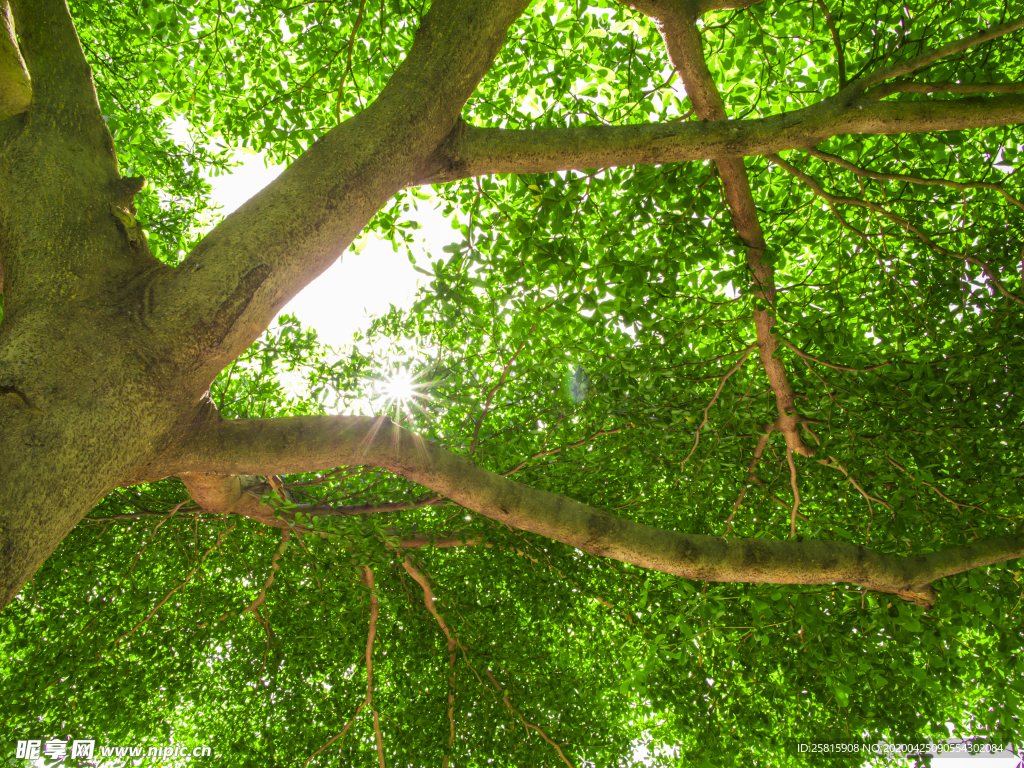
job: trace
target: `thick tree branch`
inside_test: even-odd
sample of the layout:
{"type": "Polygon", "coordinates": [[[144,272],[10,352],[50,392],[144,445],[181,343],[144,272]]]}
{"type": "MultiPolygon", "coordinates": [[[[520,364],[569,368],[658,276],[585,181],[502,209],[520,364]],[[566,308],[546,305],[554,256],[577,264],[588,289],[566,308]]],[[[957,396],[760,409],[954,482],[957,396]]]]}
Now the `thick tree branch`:
{"type": "Polygon", "coordinates": [[[463,124],[445,141],[430,166],[405,186],[444,183],[474,176],[510,173],[539,173],[759,155],[816,145],[833,136],[856,134],[905,134],[1000,126],[1024,122],[1024,96],[1008,95],[985,98],[978,97],[937,101],[881,102],[864,98],[844,106],[836,96],[797,111],[756,119],[701,123],[695,122],[523,130],[479,128],[463,124]]]}
{"type": "Polygon", "coordinates": [[[654,16],[658,9],[668,6],[678,13],[684,13],[699,17],[708,12],[719,10],[729,10],[744,9],[758,4],[764,0],[654,0],[631,0],[627,5],[648,16],[654,16]]]}
{"type": "Polygon", "coordinates": [[[940,92],[960,94],[987,93],[1016,93],[1024,91],[1024,83],[954,83],[946,82],[936,83],[898,81],[877,86],[865,94],[866,98],[880,99],[895,93],[922,93],[927,94],[940,92]]]}
{"type": "Polygon", "coordinates": [[[28,109],[32,94],[32,89],[25,63],[18,48],[13,19],[7,0],[0,0],[0,121],[24,112],[28,109]]]}
{"type": "MultiPolygon", "coordinates": [[[[792,452],[808,457],[815,452],[805,442],[798,428],[799,417],[795,405],[795,395],[782,361],[776,356],[780,344],[772,331],[776,321],[772,313],[777,300],[773,266],[762,258],[766,246],[743,159],[722,157],[715,159],[732,220],[738,235],[746,247],[746,261],[754,286],[754,296],[760,300],[753,311],[759,358],[775,397],[779,415],[775,425],[786,440],[787,454],[795,484],[796,471],[792,464],[792,452]]],[[[700,33],[695,16],[664,0],[647,0],[665,43],[670,61],[683,82],[697,116],[706,121],[724,122],[727,115],[724,103],[705,60],[700,33]]],[[[794,484],[795,503],[791,515],[794,525],[799,504],[799,493],[794,484]]]]}
{"type": "Polygon", "coordinates": [[[215,473],[203,472],[199,473],[183,473],[180,478],[194,501],[205,511],[220,514],[231,514],[250,518],[266,526],[281,529],[293,529],[300,532],[306,532],[306,528],[294,525],[294,514],[282,515],[273,507],[263,503],[262,497],[253,490],[262,484],[258,477],[252,476],[241,477],[215,473]]]}
{"type": "MultiPolygon", "coordinates": [[[[893,134],[944,131],[1012,124],[1024,121],[1024,101],[1016,97],[887,103],[890,109],[874,111],[880,104],[873,98],[856,98],[861,92],[879,82],[911,72],[938,59],[1018,29],[1024,20],[1017,20],[955,42],[904,63],[878,71],[847,86],[839,94],[804,109],[760,119],[715,123],[677,123],[623,126],[592,126],[564,129],[516,130],[477,128],[462,124],[439,150],[435,164],[409,186],[447,182],[469,177],[497,173],[545,173],[569,170],[760,155],[818,144],[831,136],[854,134],[893,134]]],[[[623,3],[654,19],[665,39],[673,65],[680,74],[697,115],[707,120],[724,121],[725,112],[703,60],[686,52],[700,52],[696,18],[710,7],[685,0],[627,0],[623,3]]]]}
{"type": "Polygon", "coordinates": [[[101,114],[90,71],[64,0],[16,0],[0,2],[0,100],[16,106],[0,106],[0,110],[22,110],[26,114],[0,122],[3,149],[0,153],[0,239],[3,243],[3,284],[5,316],[14,317],[46,306],[55,309],[102,294],[106,303],[115,284],[127,310],[134,301],[132,280],[148,270],[166,268],[152,256],[139,230],[126,231],[124,221],[131,220],[132,196],[139,191],[139,180],[121,180],[113,141],[101,114]],[[22,54],[31,77],[29,102],[18,74],[22,54]],[[12,37],[11,18],[18,42],[12,37]]]}
{"type": "Polygon", "coordinates": [[[393,424],[387,417],[304,416],[280,419],[224,421],[199,427],[180,443],[169,458],[167,474],[203,471],[237,475],[313,472],[344,465],[369,465],[384,468],[440,493],[464,507],[509,526],[542,535],[590,553],[687,578],[727,582],[823,584],[848,581],[876,591],[893,593],[927,607],[936,599],[930,582],[955,573],[1024,556],[1024,536],[1017,535],[976,542],[930,554],[906,557],[886,555],[847,542],[739,539],[686,534],[629,521],[557,494],[536,489],[502,477],[393,424]]]}
{"type": "Polygon", "coordinates": [[[748,8],[763,2],[765,0],[696,0],[696,4],[698,9],[698,13],[702,15],[707,12],[718,10],[736,10],[748,8]]]}
{"type": "Polygon", "coordinates": [[[634,126],[519,132],[471,128],[457,121],[462,106],[487,71],[510,26],[526,6],[524,0],[489,3],[478,0],[445,0],[433,4],[424,18],[411,51],[380,97],[367,109],[325,135],[276,180],[212,231],[173,274],[161,276],[154,287],[155,320],[163,330],[168,351],[176,361],[196,367],[195,384],[198,388],[252,342],[281,307],[330,264],[379,208],[401,187],[451,180],[484,173],[516,173],[758,154],[817,143],[837,133],[898,133],[1000,125],[1024,119],[1024,97],[1008,96],[950,102],[897,103],[826,101],[799,112],[756,121],[719,125],[634,126]]]}
{"type": "Polygon", "coordinates": [[[420,175],[422,166],[456,125],[461,109],[491,65],[511,25],[527,6],[529,0],[436,0],[422,19],[409,53],[379,97],[362,112],[328,132],[269,185],[221,223],[195,247],[174,274],[161,279],[154,289],[155,320],[169,341],[168,354],[183,364],[195,366],[194,387],[203,387],[258,337],[283,305],[334,262],[377,211],[398,191],[420,175]]]}
{"type": "Polygon", "coordinates": [[[71,112],[86,117],[89,123],[101,118],[90,66],[87,62],[65,0],[11,0],[14,22],[22,53],[31,81],[32,110],[49,114],[60,113],[60,120],[66,120],[71,112]]]}

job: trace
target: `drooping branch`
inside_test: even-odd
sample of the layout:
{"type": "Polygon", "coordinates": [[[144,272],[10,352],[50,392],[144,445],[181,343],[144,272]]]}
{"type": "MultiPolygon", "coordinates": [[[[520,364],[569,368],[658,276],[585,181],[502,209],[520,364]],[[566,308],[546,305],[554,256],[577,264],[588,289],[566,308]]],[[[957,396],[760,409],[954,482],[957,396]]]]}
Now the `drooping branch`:
{"type": "MultiPolygon", "coordinates": [[[[454,740],[454,721],[453,717],[454,705],[454,673],[455,651],[457,647],[465,654],[465,648],[437,610],[435,597],[428,579],[407,556],[403,562],[403,567],[420,586],[424,594],[424,605],[438,624],[447,639],[447,648],[449,655],[449,667],[451,671],[449,683],[448,714],[450,730],[449,743],[449,751],[454,740]]],[[[533,729],[548,743],[555,748],[563,762],[571,768],[575,768],[558,744],[551,739],[543,729],[525,720],[522,716],[512,705],[507,695],[495,679],[490,671],[485,669],[485,673],[491,681],[497,691],[502,694],[502,699],[506,706],[514,715],[518,716],[526,729],[533,729]]],[[[448,766],[448,758],[446,754],[443,765],[448,766]]]]}
{"type": "Polygon", "coordinates": [[[762,425],[764,433],[760,435],[751,460],[748,465],[748,475],[738,496],[733,505],[732,511],[726,521],[725,534],[731,533],[732,521],[742,504],[750,484],[754,483],[763,488],[763,484],[757,476],[756,470],[774,428],[771,424],[762,425]]]}
{"type": "Polygon", "coordinates": [[[976,542],[925,555],[902,557],[882,554],[848,542],[751,539],[730,539],[682,533],[633,522],[557,494],[535,489],[491,472],[392,423],[387,417],[337,416],[304,416],[278,419],[224,421],[202,425],[184,437],[168,454],[167,475],[201,471],[238,475],[313,472],[344,465],[368,465],[384,468],[440,493],[464,507],[509,526],[542,535],[587,552],[686,578],[728,582],[823,584],[848,581],[873,590],[892,593],[925,606],[936,599],[930,582],[948,575],[1024,556],[1024,536],[1017,535],[976,542]]]}
{"type": "Polygon", "coordinates": [[[365,697],[360,703],[351,719],[347,722],[343,729],[307,758],[302,768],[306,768],[314,758],[340,739],[341,743],[364,708],[370,706],[374,716],[374,727],[380,763],[383,765],[383,753],[378,714],[372,707],[373,683],[373,652],[379,613],[379,607],[376,588],[374,582],[374,571],[368,567],[362,568],[364,582],[370,590],[370,613],[366,647],[364,656],[367,670],[367,689],[365,697]]]}
{"type": "Polygon", "coordinates": [[[557,743],[540,727],[526,720],[523,716],[513,705],[506,690],[497,681],[493,674],[489,669],[485,669],[485,673],[496,691],[502,696],[502,702],[511,713],[516,716],[527,731],[532,730],[539,734],[543,740],[553,747],[557,752],[562,762],[570,768],[576,768],[563,751],[562,746],[557,743]]]}
{"type": "Polygon", "coordinates": [[[769,155],[768,158],[776,165],[805,184],[816,195],[826,201],[837,217],[836,205],[847,205],[866,208],[877,213],[911,233],[927,247],[944,256],[961,260],[979,267],[989,281],[1009,300],[1024,306],[1024,298],[1010,291],[992,265],[985,261],[974,256],[945,248],[934,241],[919,226],[896,214],[877,203],[853,197],[833,195],[825,190],[819,182],[808,174],[796,168],[777,155],[769,155]]]}
{"type": "Polygon", "coordinates": [[[794,500],[792,506],[790,513],[790,539],[795,538],[796,534],[796,520],[801,501],[797,476],[797,470],[793,458],[793,451],[787,447],[786,454],[787,463],[790,473],[790,482],[794,500]]]}
{"type": "Polygon", "coordinates": [[[721,378],[718,386],[707,406],[704,408],[703,415],[701,422],[696,429],[694,441],[690,451],[682,461],[680,467],[680,471],[682,471],[689,459],[697,448],[699,442],[701,431],[707,423],[708,419],[708,413],[717,400],[728,379],[745,363],[753,347],[748,347],[739,360],[721,378]]]}
{"type": "Polygon", "coordinates": [[[456,647],[461,647],[456,635],[449,627],[438,611],[435,604],[436,600],[429,582],[425,575],[415,566],[410,557],[406,556],[403,562],[403,567],[422,588],[424,596],[424,605],[434,618],[446,637],[449,662],[449,688],[447,700],[448,706],[447,713],[449,724],[448,752],[443,759],[443,768],[448,768],[450,761],[450,754],[454,741],[455,732],[454,711],[454,697],[456,673],[455,667],[456,647]]]}
{"type": "Polygon", "coordinates": [[[242,615],[251,611],[262,623],[266,621],[261,612],[261,608],[265,605],[267,591],[272,585],[274,581],[276,571],[280,570],[279,559],[286,552],[290,537],[290,532],[288,528],[281,528],[281,543],[271,559],[270,570],[262,588],[256,598],[239,614],[242,615]]]}

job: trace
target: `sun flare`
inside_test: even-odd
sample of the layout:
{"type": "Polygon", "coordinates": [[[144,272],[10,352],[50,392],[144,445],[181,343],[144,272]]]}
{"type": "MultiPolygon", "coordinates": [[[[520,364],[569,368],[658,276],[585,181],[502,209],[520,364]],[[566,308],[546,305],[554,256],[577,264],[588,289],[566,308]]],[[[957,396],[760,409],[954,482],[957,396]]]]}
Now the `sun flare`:
{"type": "Polygon", "coordinates": [[[407,370],[400,371],[384,381],[382,391],[385,397],[390,401],[400,404],[407,403],[420,394],[417,389],[414,375],[407,370]]]}
{"type": "Polygon", "coordinates": [[[373,386],[373,397],[383,401],[383,412],[391,414],[394,419],[401,421],[403,414],[411,417],[414,411],[424,411],[419,401],[431,399],[426,391],[426,384],[419,381],[417,375],[409,368],[395,370],[389,375],[376,380],[373,386]]]}

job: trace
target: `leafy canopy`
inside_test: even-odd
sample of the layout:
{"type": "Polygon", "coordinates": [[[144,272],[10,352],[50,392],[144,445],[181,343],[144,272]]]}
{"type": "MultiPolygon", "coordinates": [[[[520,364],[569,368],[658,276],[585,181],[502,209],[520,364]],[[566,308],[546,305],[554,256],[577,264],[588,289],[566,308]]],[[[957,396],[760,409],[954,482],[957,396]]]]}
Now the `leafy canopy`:
{"type": "MultiPolygon", "coordinates": [[[[915,555],[1018,531],[1021,524],[1022,209],[1018,176],[1021,129],[1011,126],[957,132],[838,136],[810,149],[744,159],[778,292],[770,307],[755,285],[713,161],[472,178],[435,187],[463,240],[425,265],[432,282],[413,310],[376,321],[366,338],[392,340],[388,351],[329,350],[287,316],[217,380],[210,394],[226,419],[343,412],[399,360],[410,361],[424,396],[391,415],[419,434],[506,476],[651,525],[692,533],[776,539],[798,536],[853,542],[886,554],[915,555]],[[794,455],[776,428],[776,399],[755,350],[754,312],[770,310],[810,456],[794,455]],[[309,396],[288,396],[274,374],[294,368],[308,377],[309,396]]],[[[176,478],[116,491],[84,520],[0,619],[2,728],[7,734],[91,735],[106,743],[164,739],[210,745],[232,765],[325,765],[367,765],[377,758],[376,722],[387,765],[802,765],[795,743],[846,740],[917,742],[946,736],[945,722],[997,741],[1020,740],[1022,582],[1017,560],[946,578],[931,610],[847,584],[805,586],[695,582],[592,556],[542,537],[502,527],[383,470],[340,468],[334,473],[284,476],[290,502],[389,505],[383,512],[317,518],[315,527],[329,536],[284,539],[254,521],[201,514],[176,478]],[[400,531],[478,544],[415,548],[409,562],[386,545],[400,531]],[[373,626],[372,701],[367,708],[367,630],[373,626]]],[[[123,169],[151,180],[135,201],[155,255],[174,265],[200,238],[210,192],[199,172],[229,170],[229,155],[202,149],[207,142],[266,151],[271,161],[288,163],[334,125],[371,104],[409,49],[424,8],[407,0],[373,3],[75,2],[71,7],[123,169]],[[196,146],[175,145],[166,126],[178,116],[188,121],[196,146]]],[[[706,13],[700,25],[705,60],[731,120],[764,117],[814,104],[860,76],[1017,16],[1022,3],[767,0],[749,8],[706,13]]],[[[619,3],[535,3],[520,19],[462,115],[472,126],[536,128],[697,120],[653,21],[619,3]]],[[[1007,35],[935,62],[905,82],[1017,84],[1024,68],[1019,35],[1007,35]]],[[[404,248],[425,192],[414,188],[399,193],[367,226],[404,248]]],[[[956,99],[961,91],[889,94],[890,101],[956,99]]]]}

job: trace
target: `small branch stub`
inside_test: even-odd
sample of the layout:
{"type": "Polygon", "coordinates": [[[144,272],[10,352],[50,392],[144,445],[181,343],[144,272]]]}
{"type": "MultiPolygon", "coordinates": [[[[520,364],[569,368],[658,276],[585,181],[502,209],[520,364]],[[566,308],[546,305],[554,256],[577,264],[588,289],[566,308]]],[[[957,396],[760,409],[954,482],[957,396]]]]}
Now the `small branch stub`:
{"type": "Polygon", "coordinates": [[[145,177],[141,176],[135,177],[125,177],[119,180],[119,187],[127,196],[132,197],[142,191],[147,186],[147,181],[145,177]]]}
{"type": "Polygon", "coordinates": [[[111,204],[111,211],[125,233],[131,247],[134,249],[138,248],[143,237],[141,229],[134,214],[127,208],[111,204]]]}

